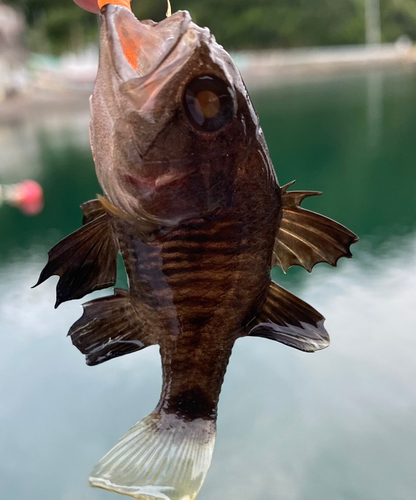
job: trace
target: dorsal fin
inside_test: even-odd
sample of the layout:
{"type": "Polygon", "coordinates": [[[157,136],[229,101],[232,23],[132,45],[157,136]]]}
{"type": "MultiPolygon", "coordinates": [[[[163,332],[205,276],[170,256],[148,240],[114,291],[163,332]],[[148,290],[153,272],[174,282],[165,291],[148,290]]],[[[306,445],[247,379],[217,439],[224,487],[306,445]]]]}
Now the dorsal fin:
{"type": "Polygon", "coordinates": [[[301,203],[305,198],[323,194],[319,192],[307,191],[296,191],[288,192],[287,190],[295,181],[281,187],[283,213],[281,222],[274,245],[272,266],[280,266],[285,273],[288,268],[294,265],[301,265],[310,272],[315,265],[320,262],[325,262],[335,267],[340,257],[351,258],[350,246],[358,241],[358,237],[344,226],[326,217],[314,212],[301,208],[301,203]]]}

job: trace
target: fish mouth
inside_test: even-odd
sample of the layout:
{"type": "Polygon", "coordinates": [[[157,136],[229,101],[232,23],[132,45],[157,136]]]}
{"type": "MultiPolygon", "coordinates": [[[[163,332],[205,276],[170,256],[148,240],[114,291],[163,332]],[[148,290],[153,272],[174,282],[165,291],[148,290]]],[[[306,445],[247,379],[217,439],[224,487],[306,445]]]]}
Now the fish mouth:
{"type": "MultiPolygon", "coordinates": [[[[118,5],[108,4],[101,11],[105,29],[104,37],[109,47],[114,69],[120,79],[124,82],[143,80],[154,74],[173,53],[184,36],[188,31],[189,25],[193,24],[189,13],[185,11],[180,11],[158,23],[151,21],[139,21],[129,9],[118,5]]],[[[173,64],[169,64],[164,73],[168,71],[173,64]]],[[[158,74],[158,79],[165,75],[158,74]]]]}

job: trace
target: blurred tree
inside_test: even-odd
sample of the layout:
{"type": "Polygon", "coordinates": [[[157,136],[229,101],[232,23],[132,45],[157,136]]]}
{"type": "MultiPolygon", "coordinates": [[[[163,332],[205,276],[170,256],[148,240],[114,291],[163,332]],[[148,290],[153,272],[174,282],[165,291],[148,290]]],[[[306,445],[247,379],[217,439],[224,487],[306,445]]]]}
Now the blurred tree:
{"type": "Polygon", "coordinates": [[[70,49],[75,50],[89,41],[96,38],[97,26],[96,16],[89,14],[76,6],[72,1],[66,0],[6,0],[6,2],[21,10],[25,14],[29,28],[27,36],[27,42],[30,48],[35,51],[57,53],[61,52],[65,49],[70,49]],[[77,36],[74,36],[77,31],[77,36]]]}
{"type": "MultiPolygon", "coordinates": [[[[181,9],[189,10],[197,24],[209,26],[219,41],[229,49],[239,49],[281,47],[292,47],[365,43],[365,29],[364,0],[184,0],[172,0],[174,10],[181,9]]],[[[70,0],[3,0],[21,9],[26,15],[29,27],[28,43],[32,49],[49,52],[59,52],[66,48],[76,49],[80,45],[97,39],[97,21],[95,16],[80,9],[70,0]]],[[[395,41],[399,36],[406,34],[416,41],[416,0],[381,0],[382,36],[384,41],[395,41]]],[[[132,0],[133,11],[140,18],[163,19],[166,11],[166,1],[162,0],[132,0]]]]}
{"type": "Polygon", "coordinates": [[[209,1],[181,0],[181,5],[192,12],[197,23],[208,25],[221,43],[230,48],[289,47],[357,43],[362,43],[364,35],[364,19],[361,10],[362,0],[283,0],[259,0],[250,2],[238,0],[213,0],[209,1]]]}
{"type": "Polygon", "coordinates": [[[409,36],[412,40],[416,40],[416,0],[381,0],[381,9],[382,37],[383,41],[393,41],[401,36],[405,35],[409,36]]]}

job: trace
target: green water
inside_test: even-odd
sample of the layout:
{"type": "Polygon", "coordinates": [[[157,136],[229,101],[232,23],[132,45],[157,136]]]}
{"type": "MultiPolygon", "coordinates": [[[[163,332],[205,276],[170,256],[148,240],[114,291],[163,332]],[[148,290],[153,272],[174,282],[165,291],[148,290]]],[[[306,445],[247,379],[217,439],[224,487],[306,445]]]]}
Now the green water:
{"type": "MultiPolygon", "coordinates": [[[[310,275],[302,269],[291,269],[286,276],[276,269],[273,276],[324,314],[332,340],[331,348],[311,356],[263,339],[243,339],[236,343],[221,397],[216,450],[208,478],[198,498],[202,500],[414,500],[416,489],[416,320],[413,313],[416,297],[416,73],[398,69],[296,81],[253,94],[281,185],[296,178],[298,189],[323,190],[324,196],[305,201],[305,206],[338,220],[356,232],[362,240],[353,248],[354,260],[342,260],[336,270],[321,264],[310,275]]],[[[48,248],[80,225],[81,213],[77,206],[99,193],[88,143],[88,110],[84,114],[39,116],[25,122],[0,123],[0,174],[3,184],[31,177],[43,183],[46,201],[44,213],[31,219],[6,206],[0,209],[0,498],[6,500],[95,500],[117,498],[115,494],[88,488],[87,477],[92,466],[131,425],[151,411],[158,400],[161,382],[160,361],[156,346],[91,369],[65,336],[70,325],[80,316],[79,300],[53,310],[55,279],[34,290],[30,289],[45,261],[48,248]]]]}

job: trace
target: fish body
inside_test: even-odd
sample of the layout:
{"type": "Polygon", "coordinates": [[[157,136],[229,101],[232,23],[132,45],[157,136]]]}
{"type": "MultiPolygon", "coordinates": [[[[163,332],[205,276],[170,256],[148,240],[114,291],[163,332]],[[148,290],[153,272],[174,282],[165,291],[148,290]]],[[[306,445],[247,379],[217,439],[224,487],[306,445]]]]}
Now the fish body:
{"type": "Polygon", "coordinates": [[[320,193],[293,191],[279,185],[259,123],[240,75],[229,55],[218,45],[209,30],[195,25],[187,12],[179,12],[161,22],[139,22],[127,8],[111,5],[102,9],[100,65],[91,104],[91,143],[98,177],[104,196],[83,205],[84,226],[54,247],[37,284],[58,273],[57,304],[115,284],[117,252],[123,256],[130,288],[84,304],[84,315],[70,328],[71,339],[92,366],[155,344],[160,346],[163,376],[162,396],[154,412],[136,424],[96,466],[90,478],[90,484],[140,499],[191,500],[198,494],[210,465],[215,438],[215,425],[220,391],[234,343],[239,337],[259,335],[311,353],[330,344],[323,317],[314,309],[270,280],[271,266],[301,265],[310,271],[318,261],[335,265],[340,256],[351,256],[349,248],[358,238],[342,225],[300,207],[303,198],[320,193]]]}

